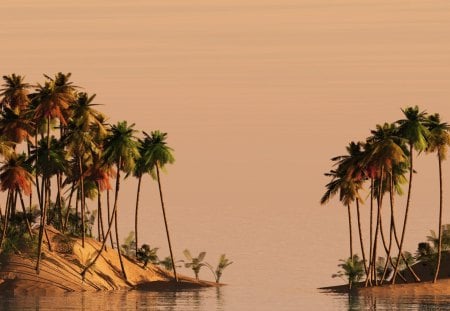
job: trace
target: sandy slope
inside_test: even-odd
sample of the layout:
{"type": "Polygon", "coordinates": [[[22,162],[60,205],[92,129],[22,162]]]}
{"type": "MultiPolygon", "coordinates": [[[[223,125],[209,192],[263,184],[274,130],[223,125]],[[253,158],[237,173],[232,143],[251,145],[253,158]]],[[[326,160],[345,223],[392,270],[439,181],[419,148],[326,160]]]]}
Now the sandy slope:
{"type": "MultiPolygon", "coordinates": [[[[93,239],[87,238],[84,250],[81,246],[81,240],[75,240],[69,244],[59,241],[62,236],[58,231],[50,228],[48,231],[53,247],[52,253],[45,246],[40,275],[37,275],[35,270],[36,260],[25,254],[18,254],[11,256],[7,263],[0,268],[0,292],[16,295],[43,294],[56,294],[73,291],[113,290],[137,288],[159,290],[173,288],[171,273],[150,264],[144,269],[141,264],[123,256],[124,263],[128,281],[123,278],[117,251],[110,248],[104,251],[94,266],[87,273],[83,281],[80,274],[84,265],[95,255],[101,244],[93,239]]],[[[191,278],[182,276],[178,278],[183,282],[177,286],[186,287],[192,287],[215,286],[215,283],[201,281],[197,282],[191,278]]]]}

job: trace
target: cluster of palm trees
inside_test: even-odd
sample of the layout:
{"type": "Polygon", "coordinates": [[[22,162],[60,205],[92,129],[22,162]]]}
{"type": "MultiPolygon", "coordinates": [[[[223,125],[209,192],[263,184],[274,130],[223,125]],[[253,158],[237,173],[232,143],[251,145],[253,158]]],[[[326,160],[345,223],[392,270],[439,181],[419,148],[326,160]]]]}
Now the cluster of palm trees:
{"type": "MultiPolygon", "coordinates": [[[[166,165],[174,162],[173,151],[166,143],[167,134],[159,131],[153,131],[149,134],[143,132],[141,138],[135,137],[138,133],[132,124],[122,121],[112,125],[106,123],[106,116],[95,108],[95,95],[90,96],[70,81],[71,74],[58,73],[53,77],[45,75],[45,83],[33,85],[25,82],[23,76],[13,74],[3,77],[4,83],[0,90],[0,190],[7,193],[4,209],[0,211],[1,236],[0,241],[0,253],[3,252],[3,243],[12,237],[8,233],[13,220],[20,219],[27,231],[28,239],[35,235],[34,228],[38,228],[36,270],[39,274],[43,245],[47,244],[50,251],[52,250],[51,242],[46,230],[50,224],[64,233],[75,234],[81,237],[83,248],[88,230],[87,218],[88,210],[86,198],[93,200],[97,197],[98,237],[102,244],[101,248],[94,259],[83,269],[82,276],[93,265],[105,248],[108,240],[114,249],[112,232],[115,232],[115,245],[119,245],[119,234],[117,225],[120,187],[122,172],[127,176],[131,175],[138,178],[137,198],[135,207],[136,245],[138,241],[138,218],[139,196],[142,177],[147,173],[157,180],[158,184],[172,263],[173,258],[160,180],[160,169],[166,165]],[[102,211],[102,195],[106,191],[107,211],[102,211]],[[110,193],[114,188],[114,200],[111,209],[110,202],[110,193]],[[20,200],[21,212],[15,209],[20,200]],[[108,215],[105,226],[102,215],[108,215]],[[110,184],[115,177],[115,188],[110,184]]],[[[117,247],[123,274],[126,279],[126,273],[121,256],[120,247],[117,247]]],[[[177,280],[175,267],[173,277],[177,280]]]]}
{"type": "Polygon", "coordinates": [[[434,282],[436,282],[440,268],[442,245],[442,213],[443,205],[442,182],[442,161],[446,158],[447,148],[450,143],[450,126],[446,123],[441,121],[439,114],[429,114],[415,106],[402,109],[404,118],[393,123],[385,123],[381,125],[377,125],[365,142],[351,142],[346,149],[347,154],[333,158],[333,169],[324,175],[331,177],[331,181],[326,186],[326,191],[321,200],[321,204],[327,203],[335,194],[339,194],[339,199],[342,204],[347,207],[350,237],[350,254],[349,261],[353,261],[355,255],[353,250],[352,231],[352,205],[356,204],[357,225],[365,277],[365,286],[371,286],[380,285],[388,279],[388,271],[392,269],[390,281],[394,285],[399,277],[406,280],[402,273],[408,273],[401,270],[403,263],[416,281],[421,281],[410,265],[404,249],[404,245],[408,216],[411,204],[411,195],[413,187],[414,161],[415,156],[423,152],[437,154],[439,183],[440,190],[439,209],[438,255],[436,269],[434,275],[434,282]],[[365,198],[369,201],[370,214],[368,233],[370,242],[365,246],[361,225],[361,215],[360,208],[365,198]],[[403,223],[401,227],[395,221],[395,197],[404,193],[403,186],[407,185],[403,223]],[[378,247],[382,245],[386,258],[382,273],[377,273],[377,256],[380,252],[378,247]],[[389,206],[389,213],[383,210],[384,200],[389,206]],[[389,222],[389,228],[382,228],[385,222],[389,222]],[[362,188],[366,185],[368,189],[365,194],[362,188]]]}

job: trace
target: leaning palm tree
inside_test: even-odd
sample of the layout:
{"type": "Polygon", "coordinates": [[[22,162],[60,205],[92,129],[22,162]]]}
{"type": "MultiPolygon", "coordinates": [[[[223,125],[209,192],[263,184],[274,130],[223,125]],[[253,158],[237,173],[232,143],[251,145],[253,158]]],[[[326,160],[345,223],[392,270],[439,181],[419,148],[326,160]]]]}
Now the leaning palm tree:
{"type": "Polygon", "coordinates": [[[168,146],[166,142],[167,134],[157,130],[151,132],[151,136],[145,133],[144,134],[149,141],[149,145],[146,152],[144,156],[147,160],[147,164],[151,167],[154,167],[156,170],[156,177],[158,184],[160,199],[163,215],[166,232],[170,254],[174,271],[174,276],[176,283],[178,280],[172,249],[169,231],[166,214],[161,183],[160,173],[160,169],[164,168],[166,164],[172,164],[175,160],[172,154],[173,149],[168,146]]]}
{"type": "MultiPolygon", "coordinates": [[[[109,235],[114,221],[116,236],[116,242],[119,246],[119,238],[117,222],[118,200],[120,185],[120,172],[122,171],[126,173],[132,171],[135,165],[135,159],[139,159],[138,144],[134,137],[135,130],[133,128],[135,124],[128,125],[126,121],[122,121],[111,127],[110,135],[105,139],[103,157],[104,164],[115,165],[117,170],[116,177],[116,182],[114,204],[111,218],[108,221],[108,229],[99,251],[93,261],[90,262],[81,273],[83,277],[87,271],[97,260],[103,251],[108,235],[109,235]]],[[[127,278],[119,247],[118,249],[118,253],[122,271],[125,279],[127,278]]]]}
{"type": "MultiPolygon", "coordinates": [[[[421,152],[427,148],[427,141],[429,134],[429,130],[425,127],[426,116],[426,112],[419,110],[418,106],[413,107],[408,107],[402,110],[405,116],[405,119],[401,119],[396,122],[399,126],[399,136],[407,140],[409,145],[409,177],[408,190],[402,232],[400,239],[399,252],[397,258],[399,258],[402,254],[407,222],[411,196],[413,174],[414,168],[413,166],[414,150],[421,152]]],[[[392,279],[392,284],[395,284],[397,274],[399,270],[399,264],[402,260],[399,260],[395,266],[394,273],[392,279]]]]}
{"type": "Polygon", "coordinates": [[[441,262],[442,240],[442,227],[443,197],[443,193],[442,166],[442,161],[446,159],[447,150],[450,143],[450,126],[446,123],[441,122],[439,114],[433,114],[428,117],[426,124],[429,130],[430,134],[428,138],[428,144],[426,152],[436,152],[438,160],[439,186],[439,217],[438,248],[437,252],[438,256],[437,260],[436,269],[434,277],[433,282],[436,282],[438,277],[441,262]]]}

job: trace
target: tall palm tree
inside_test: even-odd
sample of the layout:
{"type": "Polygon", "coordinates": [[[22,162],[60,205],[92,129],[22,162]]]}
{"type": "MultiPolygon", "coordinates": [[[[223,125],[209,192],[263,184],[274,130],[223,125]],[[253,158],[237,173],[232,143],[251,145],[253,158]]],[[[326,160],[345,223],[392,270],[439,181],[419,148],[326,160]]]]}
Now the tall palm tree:
{"type": "Polygon", "coordinates": [[[144,139],[139,139],[139,151],[140,157],[137,159],[135,167],[133,171],[133,176],[138,178],[138,182],[136,198],[135,215],[135,244],[136,256],[139,248],[138,237],[138,213],[140,193],[143,174],[149,173],[152,177],[156,177],[155,172],[155,164],[150,159],[146,158],[152,154],[148,150],[153,147],[153,140],[148,134],[144,132],[144,139]]]}
{"type": "MultiPolygon", "coordinates": [[[[112,223],[114,220],[116,235],[116,244],[120,246],[117,222],[118,198],[120,187],[120,172],[122,171],[126,173],[131,172],[135,165],[135,160],[139,158],[138,143],[134,137],[135,131],[133,128],[135,124],[128,125],[126,121],[122,121],[111,127],[111,133],[105,140],[104,146],[103,159],[106,164],[115,165],[117,170],[116,177],[116,182],[114,204],[112,215],[108,223],[108,229],[101,247],[93,261],[85,267],[81,274],[83,277],[86,272],[96,261],[103,250],[112,227],[112,223]]],[[[125,279],[127,279],[127,277],[119,247],[118,248],[118,253],[122,271],[125,279]]]]}
{"type": "MultiPolygon", "coordinates": [[[[348,154],[332,158],[332,159],[337,167],[337,171],[344,177],[347,182],[351,182],[357,186],[355,195],[353,199],[356,203],[357,213],[357,221],[360,244],[366,274],[368,272],[366,262],[366,258],[361,226],[360,205],[361,199],[357,192],[362,188],[362,184],[367,174],[364,164],[365,153],[361,142],[351,142],[346,148],[348,154]]],[[[348,210],[349,220],[349,229],[351,233],[351,212],[348,210]]],[[[338,175],[328,174],[328,176],[334,177],[338,177],[338,175]]],[[[351,250],[350,259],[354,256],[351,250]]],[[[349,185],[345,183],[342,185],[346,186],[349,185]]]]}
{"type": "MultiPolygon", "coordinates": [[[[69,80],[71,73],[67,74],[57,73],[54,79],[46,75],[47,81],[42,85],[38,84],[36,88],[36,92],[33,96],[34,106],[34,118],[37,124],[41,123],[45,120],[47,124],[47,148],[50,149],[51,139],[50,135],[51,121],[55,118],[59,120],[61,125],[63,126],[67,125],[67,120],[69,116],[69,104],[75,100],[75,87],[69,80]]],[[[46,224],[45,223],[47,210],[50,203],[50,179],[43,179],[42,186],[43,195],[41,195],[41,223],[39,237],[38,255],[36,269],[37,273],[39,273],[39,269],[43,236],[46,224]]]]}
{"type": "MultiPolygon", "coordinates": [[[[361,189],[363,181],[363,173],[359,167],[360,163],[355,159],[360,159],[361,149],[360,143],[354,143],[352,142],[347,149],[349,155],[342,156],[331,159],[336,162],[337,169],[325,174],[325,175],[333,178],[326,186],[327,190],[321,199],[321,204],[327,203],[335,194],[339,193],[339,198],[343,205],[347,207],[349,230],[350,255],[349,260],[354,258],[352,242],[352,219],[350,206],[353,201],[357,200],[358,225],[360,237],[361,250],[365,258],[365,254],[362,239],[359,214],[359,200],[361,200],[358,193],[359,189],[361,189]]],[[[368,270],[364,261],[365,272],[368,278],[368,270]]],[[[351,288],[351,283],[348,284],[351,288]]]]}
{"type": "Polygon", "coordinates": [[[0,106],[3,108],[8,107],[18,113],[19,112],[25,110],[28,106],[30,102],[29,96],[29,92],[30,84],[24,82],[24,77],[13,73],[8,76],[3,76],[3,79],[5,82],[2,89],[0,89],[0,96],[4,96],[0,102],[0,106]]]}
{"type": "MultiPolygon", "coordinates": [[[[376,130],[371,130],[372,136],[367,139],[367,145],[371,145],[366,149],[369,150],[366,159],[368,166],[375,168],[377,172],[376,181],[372,186],[374,188],[370,191],[377,193],[377,218],[373,248],[371,255],[371,267],[376,278],[375,268],[377,256],[376,253],[378,233],[380,232],[387,255],[388,262],[390,259],[390,254],[392,243],[392,235],[394,223],[393,214],[393,206],[391,206],[390,243],[388,248],[385,244],[382,228],[382,205],[384,193],[390,189],[391,180],[393,173],[393,167],[400,165],[406,162],[406,156],[402,147],[402,141],[397,135],[397,127],[393,124],[384,123],[386,124],[376,126],[376,130]]],[[[375,282],[377,285],[377,278],[375,282]]]]}
{"type": "Polygon", "coordinates": [[[172,153],[173,149],[168,146],[166,142],[167,134],[156,130],[157,131],[152,131],[150,135],[144,133],[149,141],[149,145],[146,152],[144,156],[147,161],[147,165],[152,166],[156,169],[156,177],[158,184],[161,206],[163,214],[164,221],[170,254],[171,259],[174,271],[174,277],[176,282],[178,282],[175,263],[173,255],[172,247],[170,237],[167,219],[161,183],[160,173],[160,169],[164,169],[165,165],[174,163],[175,159],[172,153]]]}
{"type": "MultiPolygon", "coordinates": [[[[402,255],[405,234],[410,204],[414,166],[413,167],[414,150],[421,152],[427,148],[427,140],[429,135],[429,131],[425,125],[426,117],[427,116],[426,112],[419,110],[418,106],[413,107],[408,107],[401,110],[404,114],[405,118],[397,121],[399,128],[399,136],[407,140],[409,145],[409,178],[408,189],[405,212],[401,237],[400,242],[398,258],[402,255]]],[[[397,264],[395,266],[394,273],[392,279],[392,284],[395,284],[396,278],[401,260],[397,260],[397,264]]]]}
{"type": "Polygon", "coordinates": [[[81,213],[81,218],[82,226],[81,230],[82,234],[82,246],[84,249],[85,235],[85,214],[86,210],[85,205],[85,191],[84,182],[86,173],[84,173],[86,164],[92,164],[92,158],[94,153],[100,153],[97,146],[93,139],[92,133],[89,131],[89,127],[85,127],[83,123],[77,125],[76,120],[71,120],[68,124],[62,140],[67,147],[67,152],[74,158],[78,172],[78,182],[80,191],[81,213]]]}
{"type": "Polygon", "coordinates": [[[41,191],[39,197],[40,202],[41,220],[39,233],[38,254],[36,268],[37,273],[39,273],[43,239],[45,233],[48,242],[49,242],[46,230],[48,210],[50,206],[51,186],[51,180],[53,176],[58,176],[64,173],[67,167],[67,156],[62,144],[62,143],[53,136],[49,139],[44,139],[39,141],[37,146],[32,148],[29,161],[34,164],[35,175],[42,175],[40,188],[36,188],[41,191]]]}
{"type": "Polygon", "coordinates": [[[438,277],[441,262],[442,240],[442,223],[443,201],[443,191],[442,168],[442,161],[446,159],[447,151],[448,147],[450,144],[450,126],[446,123],[441,122],[439,114],[433,114],[428,117],[426,124],[429,130],[428,143],[426,151],[430,153],[435,151],[437,154],[438,162],[439,184],[439,216],[438,251],[438,255],[436,269],[434,277],[433,282],[436,282],[438,277]]]}

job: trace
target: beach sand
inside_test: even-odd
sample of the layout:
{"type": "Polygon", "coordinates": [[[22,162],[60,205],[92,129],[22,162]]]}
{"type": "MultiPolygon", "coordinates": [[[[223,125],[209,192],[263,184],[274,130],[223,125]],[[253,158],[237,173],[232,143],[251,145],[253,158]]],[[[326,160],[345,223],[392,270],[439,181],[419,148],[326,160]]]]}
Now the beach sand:
{"type": "Polygon", "coordinates": [[[73,239],[69,244],[64,236],[52,227],[48,227],[47,231],[52,242],[53,251],[49,251],[46,242],[41,263],[41,270],[39,276],[35,273],[36,259],[26,254],[14,254],[0,267],[0,292],[10,295],[52,295],[70,292],[106,290],[125,290],[134,288],[148,290],[168,290],[180,288],[189,288],[217,286],[217,283],[202,281],[197,282],[194,278],[178,275],[180,283],[176,284],[173,280],[172,273],[151,264],[143,269],[142,264],[126,256],[122,256],[128,280],[123,279],[117,250],[109,247],[102,254],[95,264],[86,274],[84,281],[80,274],[84,267],[95,255],[101,244],[92,238],[86,238],[84,248],[81,247],[81,239],[73,239]]]}

